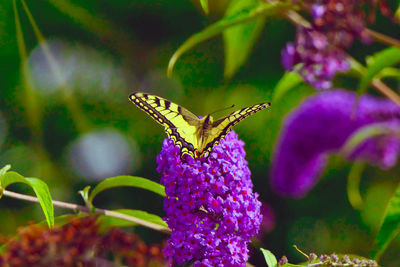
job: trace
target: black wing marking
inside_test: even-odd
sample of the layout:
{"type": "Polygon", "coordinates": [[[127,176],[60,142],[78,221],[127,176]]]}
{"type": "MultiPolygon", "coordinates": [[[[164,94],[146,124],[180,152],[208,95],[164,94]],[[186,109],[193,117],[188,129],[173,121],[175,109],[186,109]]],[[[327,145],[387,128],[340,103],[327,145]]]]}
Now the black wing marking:
{"type": "Polygon", "coordinates": [[[165,131],[170,139],[181,149],[181,156],[186,153],[194,157],[196,148],[194,147],[193,143],[185,139],[184,132],[184,127],[198,127],[199,119],[192,113],[186,109],[166,99],[150,94],[135,92],[130,95],[129,98],[135,105],[145,112],[157,122],[165,127],[165,131]],[[182,124],[186,123],[188,125],[175,125],[173,122],[174,120],[182,124]],[[180,120],[178,116],[183,117],[180,120]]]}
{"type": "Polygon", "coordinates": [[[216,121],[212,125],[211,136],[216,136],[212,140],[208,142],[203,152],[208,154],[212,151],[213,147],[219,143],[221,139],[223,139],[232,128],[234,126],[241,121],[249,116],[270,106],[270,103],[261,103],[244,108],[234,112],[216,121]]]}

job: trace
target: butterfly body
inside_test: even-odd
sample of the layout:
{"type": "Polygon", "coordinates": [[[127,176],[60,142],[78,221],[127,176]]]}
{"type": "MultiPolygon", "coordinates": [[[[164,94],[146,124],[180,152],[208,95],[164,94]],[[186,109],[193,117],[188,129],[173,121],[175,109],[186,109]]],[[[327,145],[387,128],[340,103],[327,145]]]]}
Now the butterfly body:
{"type": "Polygon", "coordinates": [[[132,94],[128,97],[134,104],[144,111],[160,124],[163,125],[168,136],[180,148],[181,156],[188,154],[194,158],[198,158],[202,156],[208,156],[214,147],[231,129],[236,124],[248,116],[269,106],[269,103],[263,103],[251,106],[234,112],[222,118],[215,121],[211,115],[207,115],[201,118],[198,117],[188,110],[166,99],[154,95],[137,92],[132,94]]]}

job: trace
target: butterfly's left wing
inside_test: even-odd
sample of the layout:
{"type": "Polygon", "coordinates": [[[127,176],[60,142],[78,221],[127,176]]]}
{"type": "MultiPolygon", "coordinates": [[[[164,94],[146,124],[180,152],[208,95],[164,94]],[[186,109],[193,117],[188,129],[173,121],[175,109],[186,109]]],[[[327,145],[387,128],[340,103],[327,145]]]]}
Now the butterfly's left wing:
{"type": "Polygon", "coordinates": [[[214,122],[210,131],[207,136],[206,145],[202,153],[210,153],[213,147],[219,143],[221,139],[225,137],[226,135],[232,128],[234,126],[241,121],[251,115],[270,106],[270,103],[261,103],[244,108],[234,112],[214,122]]]}
{"type": "Polygon", "coordinates": [[[194,157],[197,149],[197,139],[196,135],[200,120],[192,113],[190,111],[179,105],[161,97],[150,94],[138,92],[130,94],[129,98],[133,103],[165,128],[165,131],[170,139],[181,149],[181,155],[186,153],[194,157]]]}

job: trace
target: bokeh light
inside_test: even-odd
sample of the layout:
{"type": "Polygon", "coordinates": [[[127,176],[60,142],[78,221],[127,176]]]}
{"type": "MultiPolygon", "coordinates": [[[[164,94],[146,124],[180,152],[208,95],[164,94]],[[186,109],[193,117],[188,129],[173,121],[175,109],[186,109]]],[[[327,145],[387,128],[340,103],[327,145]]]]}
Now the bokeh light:
{"type": "Polygon", "coordinates": [[[103,92],[114,90],[125,90],[134,84],[135,76],[120,65],[111,55],[80,44],[71,43],[57,39],[48,41],[44,44],[38,44],[29,55],[29,65],[31,69],[32,77],[38,91],[44,94],[48,94],[58,90],[71,88],[88,93],[92,92],[96,94],[103,92]],[[50,53],[46,53],[44,46],[46,44],[50,53]]]}
{"type": "Polygon", "coordinates": [[[67,154],[68,160],[72,167],[78,175],[90,180],[100,180],[108,177],[128,174],[138,168],[140,163],[140,153],[134,140],[130,140],[121,133],[115,130],[109,129],[105,129],[101,130],[96,130],[79,137],[70,144],[67,154]]]}

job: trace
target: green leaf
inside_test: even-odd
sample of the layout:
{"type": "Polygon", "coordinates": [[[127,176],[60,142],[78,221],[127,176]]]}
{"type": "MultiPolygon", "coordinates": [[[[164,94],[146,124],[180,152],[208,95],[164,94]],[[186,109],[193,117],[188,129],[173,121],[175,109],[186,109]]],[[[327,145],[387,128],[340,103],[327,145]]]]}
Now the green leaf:
{"type": "Polygon", "coordinates": [[[389,201],[387,206],[382,225],[380,229],[376,238],[377,249],[373,250],[371,253],[371,257],[378,261],[380,257],[386,249],[389,244],[400,232],[400,184],[399,184],[394,194],[389,201]]]}
{"type": "Polygon", "coordinates": [[[196,45],[216,35],[221,33],[228,28],[236,25],[240,23],[245,23],[252,20],[259,18],[260,16],[264,17],[282,13],[292,5],[290,3],[276,2],[271,3],[267,2],[263,2],[263,4],[261,4],[255,8],[248,9],[244,9],[239,12],[223,18],[217,22],[209,26],[202,31],[193,35],[182,44],[176,51],[170,59],[167,72],[168,72],[168,76],[172,76],[172,72],[177,60],[182,54],[191,49],[196,45]]]}
{"type": "MultiPolygon", "coordinates": [[[[157,215],[153,214],[140,210],[123,209],[113,210],[117,212],[137,218],[165,227],[169,227],[168,226],[162,219],[162,218],[157,215]]],[[[100,221],[102,226],[102,229],[106,229],[110,227],[126,227],[138,225],[136,223],[118,218],[113,217],[109,216],[101,215],[99,218],[100,221]]]]}
{"type": "Polygon", "coordinates": [[[395,10],[395,14],[394,14],[397,19],[400,20],[400,2],[399,4],[396,11],[395,10]]]}
{"type": "Polygon", "coordinates": [[[37,178],[26,178],[29,182],[35,193],[38,199],[44,213],[49,226],[50,227],[54,226],[54,208],[52,203],[52,199],[47,184],[41,180],[37,178]]]}
{"type": "MultiPolygon", "coordinates": [[[[395,134],[395,132],[384,123],[375,123],[360,128],[351,135],[346,142],[342,148],[341,151],[345,156],[349,156],[357,147],[370,138],[381,135],[386,134],[395,134]]],[[[354,107],[357,108],[357,106],[354,107]]]]}
{"type": "Polygon", "coordinates": [[[376,76],[376,78],[380,78],[378,79],[384,78],[388,78],[386,77],[398,79],[400,80],[400,69],[391,67],[389,67],[382,69],[376,76]]]}
{"type": "Polygon", "coordinates": [[[200,3],[203,10],[206,15],[209,14],[209,5],[208,0],[200,0],[200,3]]]}
{"type": "Polygon", "coordinates": [[[148,190],[158,194],[164,197],[165,193],[164,186],[161,185],[155,182],[145,178],[133,176],[118,176],[116,177],[108,178],[98,184],[91,192],[89,198],[89,203],[92,203],[95,196],[99,193],[107,189],[124,186],[136,187],[148,190]]]}
{"type": "Polygon", "coordinates": [[[11,166],[12,165],[8,164],[6,165],[1,169],[0,170],[0,177],[4,175],[11,167],[11,166]]]}
{"type": "Polygon", "coordinates": [[[269,267],[276,267],[277,265],[277,260],[275,256],[268,250],[261,248],[260,249],[264,256],[266,262],[268,266],[269,267]]]}
{"type": "Polygon", "coordinates": [[[80,194],[86,205],[87,206],[91,208],[92,208],[92,204],[89,200],[89,194],[91,187],[92,186],[87,186],[83,189],[78,191],[79,195],[80,194]]]}
{"type": "Polygon", "coordinates": [[[360,193],[360,185],[361,177],[366,165],[365,162],[355,162],[352,167],[349,173],[348,177],[347,188],[347,192],[348,198],[350,203],[354,209],[360,209],[362,208],[364,203],[360,193]]]}
{"type": "Polygon", "coordinates": [[[391,47],[374,54],[374,56],[368,59],[369,63],[367,66],[366,70],[361,79],[358,86],[358,90],[359,94],[364,93],[368,87],[372,79],[382,70],[387,67],[392,66],[400,62],[400,48],[395,47],[391,47]]]}
{"type": "Polygon", "coordinates": [[[22,183],[26,184],[30,186],[28,181],[21,175],[13,171],[9,171],[11,172],[7,172],[2,176],[0,178],[0,183],[3,189],[4,189],[10,185],[10,184],[17,183],[22,183]]]}
{"type": "Polygon", "coordinates": [[[54,226],[54,210],[50,193],[47,184],[39,179],[35,178],[26,178],[19,174],[15,172],[11,171],[6,173],[0,177],[0,183],[3,189],[4,189],[11,184],[18,183],[22,183],[27,185],[31,187],[36,195],[40,204],[44,214],[49,227],[54,226]]]}
{"type": "MultiPolygon", "coordinates": [[[[223,32],[225,51],[225,67],[224,74],[226,78],[231,78],[244,63],[246,61],[255,42],[261,33],[266,20],[265,16],[260,16],[248,22],[242,23],[227,29],[223,32]]],[[[230,4],[226,12],[225,17],[231,16],[244,10],[255,9],[262,3],[258,0],[233,0],[230,4]]]]}
{"type": "Polygon", "coordinates": [[[300,75],[299,75],[295,72],[286,72],[280,80],[276,86],[273,91],[273,97],[271,101],[276,102],[291,89],[298,85],[298,84],[302,83],[303,80],[300,75]]]}

